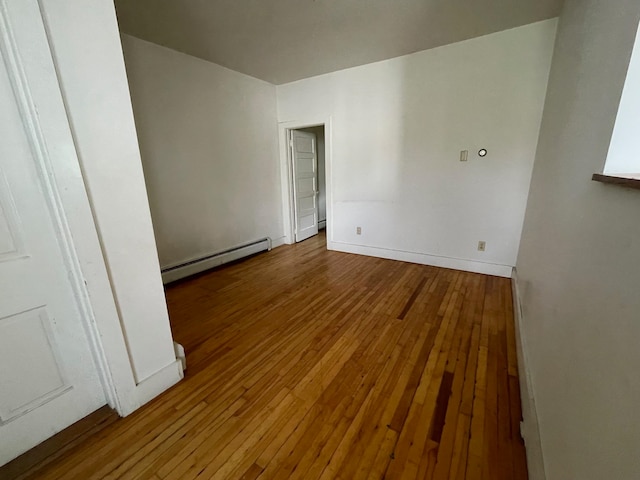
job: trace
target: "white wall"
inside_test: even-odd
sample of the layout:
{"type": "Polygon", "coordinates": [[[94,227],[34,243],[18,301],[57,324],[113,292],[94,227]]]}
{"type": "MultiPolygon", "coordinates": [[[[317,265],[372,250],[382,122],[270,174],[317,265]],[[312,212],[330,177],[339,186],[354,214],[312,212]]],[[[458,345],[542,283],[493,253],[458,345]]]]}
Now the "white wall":
{"type": "Polygon", "coordinates": [[[548,480],[590,480],[613,479],[628,480],[640,478],[640,376],[637,369],[640,364],[640,294],[640,192],[590,181],[591,175],[601,170],[606,156],[640,14],[640,4],[635,0],[567,0],[560,24],[517,266],[524,317],[522,335],[526,342],[548,480]]]}
{"type": "Polygon", "coordinates": [[[123,42],[151,209],[161,263],[163,267],[267,237],[280,240],[283,233],[277,139],[275,86],[200,59],[125,35],[123,42]]]}
{"type": "Polygon", "coordinates": [[[330,173],[333,202],[328,234],[331,248],[413,260],[471,270],[510,275],[510,266],[515,265],[550,64],[556,21],[550,20],[427,51],[278,86],[278,118],[281,123],[330,116],[332,120],[330,173]],[[459,151],[470,150],[469,162],[459,162],[459,151]],[[483,146],[490,154],[482,160],[475,154],[483,146]],[[477,252],[479,240],[487,241],[487,252],[477,252]],[[362,236],[356,236],[356,226],[362,227],[362,236]]]}
{"type": "MultiPolygon", "coordinates": [[[[181,378],[181,372],[177,367],[149,211],[113,2],[109,0],[42,0],[42,6],[67,111],[91,204],[130,360],[137,387],[129,393],[137,397],[128,400],[121,413],[129,412],[181,378]]],[[[111,368],[121,369],[124,358],[111,358],[111,368]]]]}
{"type": "Polygon", "coordinates": [[[640,174],[640,138],[638,134],[638,120],[640,116],[640,32],[638,30],[623,92],[608,153],[604,172],[608,174],[640,174]]]}

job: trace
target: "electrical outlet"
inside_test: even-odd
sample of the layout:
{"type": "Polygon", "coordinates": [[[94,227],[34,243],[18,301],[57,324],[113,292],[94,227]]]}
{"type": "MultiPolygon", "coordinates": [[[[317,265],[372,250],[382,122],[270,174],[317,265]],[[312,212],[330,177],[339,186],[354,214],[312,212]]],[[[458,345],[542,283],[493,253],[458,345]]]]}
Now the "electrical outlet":
{"type": "Polygon", "coordinates": [[[357,227],[356,229],[356,233],[357,235],[361,235],[362,231],[361,227],[357,227]]]}
{"type": "Polygon", "coordinates": [[[464,162],[468,161],[468,150],[462,150],[460,153],[460,161],[462,162],[464,162]]]}
{"type": "Polygon", "coordinates": [[[478,248],[477,246],[478,251],[484,252],[486,249],[486,242],[484,241],[479,241],[478,244],[478,248]]]}

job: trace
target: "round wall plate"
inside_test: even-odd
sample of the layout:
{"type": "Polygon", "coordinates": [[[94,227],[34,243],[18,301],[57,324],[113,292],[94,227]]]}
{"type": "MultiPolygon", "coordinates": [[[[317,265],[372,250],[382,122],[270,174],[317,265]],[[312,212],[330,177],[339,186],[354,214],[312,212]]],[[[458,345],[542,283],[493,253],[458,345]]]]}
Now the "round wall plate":
{"type": "Polygon", "coordinates": [[[485,157],[486,156],[488,152],[487,150],[483,148],[478,151],[478,155],[481,157],[485,157]]]}

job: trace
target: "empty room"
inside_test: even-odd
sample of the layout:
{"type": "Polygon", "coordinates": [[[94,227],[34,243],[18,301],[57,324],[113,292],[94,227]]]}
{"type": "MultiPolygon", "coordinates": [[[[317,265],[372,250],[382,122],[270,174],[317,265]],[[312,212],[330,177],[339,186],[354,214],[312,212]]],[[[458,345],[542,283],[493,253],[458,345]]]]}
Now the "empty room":
{"type": "Polygon", "coordinates": [[[0,0],[0,479],[241,479],[634,480],[640,477],[640,348],[640,222],[640,159],[635,151],[640,110],[640,3],[630,0],[398,0],[306,1],[0,0]]]}

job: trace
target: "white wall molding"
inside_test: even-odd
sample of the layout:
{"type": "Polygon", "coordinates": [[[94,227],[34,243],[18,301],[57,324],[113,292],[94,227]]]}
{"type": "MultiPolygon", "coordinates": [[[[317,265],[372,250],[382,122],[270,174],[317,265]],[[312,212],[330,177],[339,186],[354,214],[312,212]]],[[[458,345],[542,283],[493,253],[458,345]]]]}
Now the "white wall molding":
{"type": "Polygon", "coordinates": [[[543,454],[533,387],[529,367],[529,358],[526,338],[522,335],[523,329],[523,318],[518,285],[517,271],[514,266],[512,276],[512,285],[514,317],[516,336],[517,357],[523,419],[521,426],[521,434],[525,442],[526,448],[528,472],[530,480],[546,480],[546,473],[543,454]]]}
{"type": "Polygon", "coordinates": [[[326,243],[329,250],[344,252],[408,262],[439,267],[503,277],[511,277],[512,266],[487,263],[470,260],[439,256],[420,253],[383,248],[359,245],[333,241],[326,243]]]}
{"type": "Polygon", "coordinates": [[[144,405],[180,381],[184,376],[181,359],[176,360],[157,372],[145,379],[137,385],[136,391],[136,395],[140,406],[144,405]]]}
{"type": "MultiPolygon", "coordinates": [[[[96,0],[80,3],[70,0],[38,0],[54,68],[52,70],[62,94],[64,117],[48,123],[42,119],[53,96],[32,89],[45,139],[64,130],[72,139],[73,151],[51,150],[53,170],[81,274],[80,287],[88,292],[88,308],[94,314],[86,319],[96,331],[94,344],[105,381],[109,404],[122,416],[128,415],[150,399],[149,395],[161,393],[160,386],[167,388],[180,379],[176,374],[156,374],[158,367],[176,362],[160,276],[139,157],[130,101],[113,3],[96,0]],[[118,201],[128,202],[126,210],[113,202],[113,187],[116,183],[121,189],[118,201]],[[97,98],[95,92],[104,84],[109,84],[110,96],[97,98]],[[90,49],[76,41],[90,31],[92,40],[90,49]],[[126,304],[117,300],[116,287],[128,298],[126,304]],[[127,221],[135,223],[136,228],[127,228],[127,221]],[[119,249],[113,242],[127,245],[119,249]]],[[[26,70],[27,80],[42,79],[43,73],[39,70],[31,74],[26,70]]],[[[33,47],[33,38],[25,38],[22,43],[33,47]]]]}
{"type": "Polygon", "coordinates": [[[160,367],[174,360],[173,343],[159,268],[159,263],[129,92],[114,4],[98,0],[80,2],[73,0],[40,0],[50,45],[76,149],[109,277],[136,384],[156,371],[160,367]],[[90,43],[77,42],[77,38],[92,38],[90,43]],[[96,95],[95,91],[108,91],[110,95],[96,95]],[[112,194],[117,185],[118,195],[112,194]]]}
{"type": "Polygon", "coordinates": [[[286,237],[284,236],[283,236],[273,239],[272,240],[271,245],[271,249],[273,249],[283,245],[286,244],[286,237]]]}
{"type": "Polygon", "coordinates": [[[176,359],[180,361],[181,363],[181,367],[183,371],[187,369],[186,360],[186,354],[183,346],[179,343],[174,341],[174,349],[176,357],[176,359]]]}

